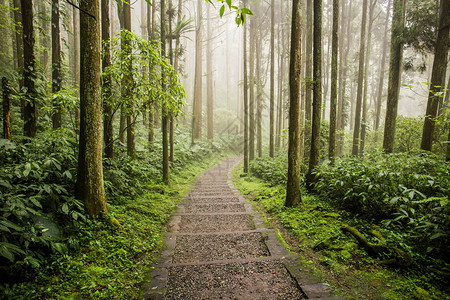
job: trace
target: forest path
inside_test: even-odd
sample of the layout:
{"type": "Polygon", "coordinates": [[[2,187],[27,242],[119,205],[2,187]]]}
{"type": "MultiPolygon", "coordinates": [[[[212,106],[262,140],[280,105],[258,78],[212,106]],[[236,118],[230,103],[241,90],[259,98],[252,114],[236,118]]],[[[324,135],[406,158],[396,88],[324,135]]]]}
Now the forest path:
{"type": "Polygon", "coordinates": [[[176,213],[172,215],[165,239],[165,248],[158,263],[153,267],[151,283],[145,287],[143,299],[150,299],[311,299],[315,298],[328,299],[329,294],[325,285],[306,275],[299,266],[299,256],[289,254],[282,244],[277,240],[275,230],[267,227],[263,219],[234,187],[231,181],[231,170],[242,158],[234,157],[223,161],[200,176],[190,192],[179,205],[176,213]]]}

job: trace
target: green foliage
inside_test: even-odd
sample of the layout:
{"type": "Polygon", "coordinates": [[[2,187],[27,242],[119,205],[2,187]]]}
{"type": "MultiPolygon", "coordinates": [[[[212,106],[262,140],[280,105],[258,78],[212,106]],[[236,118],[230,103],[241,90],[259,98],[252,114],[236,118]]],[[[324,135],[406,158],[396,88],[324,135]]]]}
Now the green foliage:
{"type": "Polygon", "coordinates": [[[268,182],[273,185],[285,185],[287,182],[287,176],[288,160],[287,153],[284,151],[278,153],[274,158],[266,157],[256,158],[252,161],[250,163],[249,167],[251,174],[258,178],[262,179],[268,182]]]}
{"type": "Polygon", "coordinates": [[[338,208],[346,210],[364,219],[381,221],[386,219],[385,224],[395,226],[407,235],[409,243],[414,246],[419,252],[432,251],[439,257],[446,257],[448,250],[445,246],[448,242],[450,228],[449,223],[448,196],[450,192],[450,165],[429,152],[415,152],[392,154],[388,155],[376,152],[367,155],[364,161],[354,157],[337,158],[334,164],[325,163],[317,172],[319,180],[315,188],[321,198],[338,208]]]}
{"type": "Polygon", "coordinates": [[[0,201],[1,213],[0,218],[2,237],[0,255],[8,261],[2,261],[1,266],[28,267],[38,267],[47,251],[62,253],[66,252],[68,246],[57,235],[53,235],[41,224],[42,218],[47,219],[51,223],[65,224],[68,230],[79,225],[77,221],[85,219],[83,212],[83,205],[72,197],[75,177],[76,158],[76,144],[71,136],[65,132],[55,131],[38,139],[34,139],[22,144],[13,143],[6,140],[0,140],[0,162],[2,166],[0,170],[0,201]]]}
{"type": "MultiPolygon", "coordinates": [[[[232,0],[216,0],[216,2],[223,4],[220,8],[220,16],[221,18],[224,14],[226,8],[227,6],[230,10],[234,10],[236,12],[236,16],[235,21],[238,26],[244,23],[245,21],[246,15],[253,15],[252,11],[249,9],[244,7],[240,7],[233,5],[232,4],[232,0]]],[[[211,1],[213,0],[205,0],[206,2],[211,4],[213,5],[215,4],[211,1]]]]}
{"type": "MultiPolygon", "coordinates": [[[[328,199],[309,194],[302,190],[302,203],[296,208],[284,207],[285,193],[285,186],[272,186],[271,180],[262,180],[252,176],[239,177],[243,165],[239,165],[232,171],[233,183],[242,193],[249,195],[253,205],[258,209],[262,210],[266,220],[279,228],[276,224],[280,224],[292,235],[287,235],[283,230],[284,240],[288,241],[292,250],[299,253],[302,259],[302,270],[313,269],[315,275],[332,285],[336,296],[343,296],[348,299],[448,299],[448,272],[448,265],[442,261],[418,255],[414,256],[416,263],[408,269],[395,270],[382,265],[383,256],[376,259],[372,257],[359,245],[353,236],[345,235],[340,229],[345,225],[350,225],[364,233],[369,241],[373,243],[383,242],[387,245],[403,249],[408,253],[412,251],[407,243],[409,237],[405,236],[403,232],[404,228],[389,226],[380,227],[373,225],[367,219],[359,219],[347,212],[336,209],[328,199]],[[378,238],[366,233],[373,232],[378,238]]],[[[437,200],[426,200],[436,203],[437,200]]]]}

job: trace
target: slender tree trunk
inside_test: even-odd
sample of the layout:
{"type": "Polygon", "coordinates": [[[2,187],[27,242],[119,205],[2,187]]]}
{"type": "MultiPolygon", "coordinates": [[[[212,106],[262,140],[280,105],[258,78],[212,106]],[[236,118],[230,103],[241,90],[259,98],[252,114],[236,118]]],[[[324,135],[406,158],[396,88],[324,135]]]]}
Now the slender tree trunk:
{"type": "Polygon", "coordinates": [[[6,77],[2,77],[3,102],[3,138],[8,140],[11,141],[11,129],[10,110],[10,89],[8,83],[8,81],[6,77]]]}
{"type": "Polygon", "coordinates": [[[23,50],[24,64],[24,86],[26,90],[25,95],[26,102],[24,112],[24,135],[28,137],[36,137],[36,125],[37,121],[36,106],[35,77],[35,67],[34,44],[35,44],[33,26],[33,7],[32,0],[21,0],[22,14],[23,42],[24,52],[23,50]]]}
{"type": "MultiPolygon", "coordinates": [[[[24,85],[23,72],[24,67],[23,46],[23,39],[22,37],[23,33],[22,26],[18,25],[22,23],[21,4],[21,0],[13,0],[14,6],[14,22],[15,38],[16,42],[15,42],[17,57],[17,63],[19,75],[19,91],[21,91],[24,85]]],[[[24,115],[25,99],[21,96],[20,103],[21,118],[24,119],[24,115]]]]}
{"type": "Polygon", "coordinates": [[[133,96],[132,86],[133,81],[132,68],[132,54],[131,35],[130,37],[131,29],[131,10],[130,3],[124,2],[123,4],[124,28],[126,32],[123,35],[122,46],[126,57],[127,55],[127,63],[124,67],[127,69],[125,74],[122,88],[125,94],[124,95],[123,100],[125,100],[126,112],[126,120],[127,142],[127,153],[132,159],[136,159],[135,142],[135,133],[134,119],[133,96]]]}
{"type": "MultiPolygon", "coordinates": [[[[149,146],[153,148],[154,138],[154,101],[153,99],[149,99],[148,108],[148,138],[149,146]]],[[[154,19],[153,21],[154,16],[153,12],[155,11],[155,6],[156,2],[152,1],[152,5],[148,4],[147,5],[147,31],[148,41],[149,41],[153,40],[154,36],[153,32],[154,28],[154,19]]]]}
{"type": "MultiPolygon", "coordinates": [[[[168,14],[169,18],[168,22],[169,32],[169,36],[170,38],[166,40],[169,42],[169,50],[170,64],[173,65],[174,63],[173,43],[172,30],[173,11],[172,0],[169,0],[169,7],[168,14]]],[[[169,160],[172,164],[174,161],[174,121],[175,123],[174,117],[172,113],[170,113],[169,116],[169,143],[170,147],[169,160]]],[[[175,73],[177,72],[176,68],[174,68],[175,73]]]]}
{"type": "Polygon", "coordinates": [[[358,78],[357,91],[355,111],[355,116],[353,140],[352,155],[358,155],[358,149],[360,141],[361,114],[362,99],[363,93],[364,64],[365,60],[365,49],[366,37],[367,1],[369,0],[363,0],[363,6],[361,26],[360,44],[359,53],[359,61],[358,78]]]}
{"type": "MultiPolygon", "coordinates": [[[[163,156],[163,182],[169,185],[169,171],[170,173],[169,164],[169,118],[170,120],[168,109],[164,103],[162,106],[161,121],[162,136],[163,156]]],[[[161,0],[161,49],[162,51],[161,56],[164,57],[166,56],[166,35],[165,31],[166,25],[166,11],[165,0],[161,0]]],[[[163,79],[162,84],[162,91],[166,88],[163,79]]]]}
{"type": "MultiPolygon", "coordinates": [[[[247,60],[247,34],[248,22],[245,22],[243,26],[244,27],[243,31],[243,56],[244,86],[243,90],[244,98],[244,169],[244,173],[248,173],[249,162],[248,135],[249,111],[248,102],[249,104],[248,93],[248,78],[247,69],[248,65],[247,60]]],[[[244,7],[246,4],[246,0],[243,1],[244,7]]]]}
{"type": "Polygon", "coordinates": [[[341,38],[340,42],[338,39],[339,48],[338,46],[339,58],[339,63],[338,72],[339,80],[338,87],[339,87],[338,91],[337,114],[336,126],[337,134],[336,132],[337,137],[336,148],[335,146],[336,156],[341,154],[340,148],[341,140],[340,141],[342,123],[343,119],[343,108],[344,104],[343,93],[344,78],[343,74],[344,64],[343,62],[344,58],[344,35],[346,20],[346,7],[345,5],[346,1],[340,1],[342,16],[340,19],[340,27],[338,35],[341,38]]]}
{"type": "Polygon", "coordinates": [[[271,25],[270,48],[270,105],[269,109],[270,111],[269,122],[270,122],[269,145],[269,156],[274,158],[274,108],[275,86],[274,82],[275,64],[274,58],[275,46],[274,48],[275,40],[275,0],[271,0],[271,25]]]}
{"type": "Polygon", "coordinates": [[[289,78],[290,97],[289,120],[289,136],[288,159],[288,171],[285,206],[290,207],[295,207],[301,202],[300,181],[300,168],[301,162],[299,145],[300,147],[300,129],[299,125],[300,109],[300,88],[301,76],[300,72],[301,68],[301,43],[300,39],[301,25],[301,6],[299,0],[293,0],[292,13],[291,42],[289,78]]]}
{"type": "Polygon", "coordinates": [[[439,95],[443,89],[447,64],[450,17],[450,1],[441,0],[441,3],[439,25],[437,32],[437,37],[435,47],[433,66],[430,90],[428,98],[427,106],[422,136],[421,149],[431,151],[433,142],[437,115],[440,98],[439,95]]]}
{"type": "Polygon", "coordinates": [[[336,115],[337,95],[338,65],[338,38],[339,16],[339,0],[333,0],[333,14],[332,37],[332,43],[331,82],[330,114],[330,124],[329,147],[329,158],[334,161],[335,152],[336,124],[336,115]]]}
{"type": "MultiPolygon", "coordinates": [[[[377,97],[375,113],[375,124],[374,129],[376,130],[380,127],[381,112],[382,98],[384,82],[386,62],[388,37],[388,25],[390,17],[391,0],[389,0],[388,3],[386,17],[385,22],[383,42],[382,54],[379,73],[379,80],[378,84],[377,97]]],[[[378,139],[378,134],[375,134],[375,143],[378,139]]]]}
{"type": "Polygon", "coordinates": [[[373,18],[374,8],[376,4],[377,0],[371,0],[369,6],[369,19],[367,33],[367,44],[365,57],[364,80],[363,96],[362,113],[361,131],[360,142],[359,155],[362,156],[364,155],[365,142],[366,130],[368,126],[367,117],[367,110],[368,100],[367,100],[369,96],[367,91],[368,89],[368,81],[369,66],[370,68],[369,62],[371,50],[372,27],[373,23],[373,18]]]}
{"type": "Polygon", "coordinates": [[[397,114],[398,101],[400,89],[400,82],[402,61],[403,49],[403,34],[405,23],[406,0],[394,0],[393,9],[393,19],[391,35],[390,63],[389,72],[388,95],[383,144],[383,148],[386,153],[392,153],[394,146],[395,130],[397,114]]]}
{"type": "Polygon", "coordinates": [[[51,49],[50,38],[49,38],[51,30],[50,24],[46,19],[48,18],[47,1],[38,1],[38,8],[40,16],[39,23],[42,29],[41,34],[42,35],[39,40],[40,44],[42,47],[42,52],[41,63],[45,72],[45,77],[48,78],[50,77],[49,64],[49,49],[51,49]]]}
{"type": "MultiPolygon", "coordinates": [[[[278,92],[277,115],[277,123],[276,140],[276,144],[275,146],[278,151],[281,145],[282,117],[283,113],[283,92],[284,58],[284,29],[280,23],[280,28],[278,32],[278,41],[279,63],[278,68],[279,72],[278,77],[278,92]],[[281,35],[280,33],[281,30],[281,35]]],[[[281,7],[281,15],[283,15],[283,2],[280,3],[281,7]]]]}
{"type": "Polygon", "coordinates": [[[320,143],[321,133],[320,129],[321,121],[322,87],[321,88],[322,69],[322,43],[321,39],[322,29],[322,0],[314,0],[314,8],[313,45],[313,89],[312,118],[311,141],[311,147],[308,173],[306,177],[307,188],[311,190],[312,186],[316,179],[314,173],[314,169],[318,166],[320,157],[320,143]]]}
{"type": "MultiPolygon", "coordinates": [[[[61,89],[62,80],[61,69],[61,51],[60,30],[59,19],[60,21],[59,12],[59,0],[52,0],[52,24],[51,28],[52,42],[52,93],[58,93],[61,89]]],[[[61,127],[62,121],[62,107],[59,101],[59,97],[56,97],[53,106],[53,110],[52,121],[53,129],[57,129],[61,127]]]]}
{"type": "Polygon", "coordinates": [[[250,83],[249,86],[250,91],[249,106],[249,161],[253,160],[255,156],[255,90],[254,86],[255,84],[255,76],[254,72],[255,68],[255,19],[250,20],[250,31],[249,29],[250,37],[250,50],[249,61],[250,65],[249,78],[250,83]]]}
{"type": "MultiPolygon", "coordinates": [[[[256,135],[257,144],[256,142],[258,157],[262,157],[262,92],[262,88],[261,67],[262,63],[261,56],[261,30],[257,30],[255,38],[256,38],[256,90],[256,135]]],[[[259,4],[258,9],[259,11],[259,4]]]]}
{"type": "Polygon", "coordinates": [[[305,115],[306,123],[308,127],[306,131],[306,137],[310,138],[311,123],[312,91],[313,86],[312,81],[313,81],[312,74],[312,66],[313,32],[313,0],[307,0],[306,9],[307,20],[306,29],[306,56],[305,60],[306,68],[305,72],[306,80],[306,88],[305,111],[305,115]]]}
{"type": "Polygon", "coordinates": [[[212,31],[211,20],[210,5],[207,5],[207,47],[206,51],[207,83],[207,139],[212,140],[214,136],[213,119],[214,118],[213,113],[213,73],[212,64],[213,60],[212,55],[212,31]]]}
{"type": "Polygon", "coordinates": [[[102,22],[101,27],[102,45],[103,43],[102,69],[104,74],[103,79],[102,91],[103,95],[103,116],[104,118],[103,123],[104,129],[105,157],[112,159],[114,158],[113,131],[113,109],[111,96],[112,92],[111,88],[111,75],[107,74],[106,75],[107,69],[111,65],[110,42],[110,30],[109,7],[109,0],[101,0],[101,18],[102,22]]]}
{"type": "Polygon", "coordinates": [[[196,43],[195,71],[194,92],[193,110],[192,133],[192,143],[202,138],[202,55],[203,57],[202,50],[202,4],[203,0],[198,0],[197,15],[196,43]]]}
{"type": "MultiPolygon", "coordinates": [[[[74,88],[78,87],[80,77],[79,70],[80,66],[79,53],[79,21],[78,14],[79,12],[77,8],[73,7],[72,11],[73,19],[73,44],[74,46],[72,51],[73,61],[73,86],[74,88]]],[[[75,108],[74,114],[75,124],[75,131],[77,135],[79,133],[80,123],[80,113],[79,108],[75,108]]]]}
{"type": "Polygon", "coordinates": [[[100,32],[100,26],[99,1],[95,0],[83,0],[79,2],[81,10],[90,14],[80,13],[80,48],[82,48],[80,64],[81,69],[80,74],[80,134],[77,183],[77,192],[78,198],[84,202],[87,213],[91,216],[96,216],[102,214],[107,213],[106,198],[104,189],[102,159],[102,147],[101,110],[102,102],[100,77],[101,79],[100,52],[101,47],[100,32]]]}

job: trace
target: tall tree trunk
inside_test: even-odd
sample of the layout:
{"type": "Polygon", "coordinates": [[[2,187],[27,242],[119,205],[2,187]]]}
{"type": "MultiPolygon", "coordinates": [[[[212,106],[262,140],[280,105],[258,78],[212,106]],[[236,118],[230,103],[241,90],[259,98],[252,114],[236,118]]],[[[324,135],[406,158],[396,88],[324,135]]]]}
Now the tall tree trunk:
{"type": "Polygon", "coordinates": [[[338,63],[338,38],[339,16],[339,0],[333,0],[333,14],[332,37],[332,43],[331,82],[330,114],[330,124],[329,147],[329,158],[334,161],[335,152],[336,124],[336,113],[337,97],[338,63]]]}
{"type": "MultiPolygon", "coordinates": [[[[166,40],[169,42],[169,52],[170,64],[173,65],[174,63],[173,43],[172,28],[172,23],[174,11],[173,12],[172,0],[169,0],[169,7],[168,14],[169,18],[168,22],[169,32],[169,39],[166,40]]],[[[173,163],[174,161],[174,121],[175,123],[174,117],[172,113],[170,113],[169,116],[169,144],[170,148],[169,157],[169,161],[173,163]]],[[[177,72],[176,68],[174,68],[175,73],[177,72]]]]}
{"type": "MultiPolygon", "coordinates": [[[[58,93],[61,89],[62,80],[61,67],[61,49],[59,15],[59,0],[52,0],[52,12],[51,16],[52,24],[51,28],[52,44],[52,93],[58,93]]],[[[52,121],[53,129],[57,129],[61,127],[62,121],[62,107],[59,100],[59,97],[56,97],[53,106],[53,110],[52,121]]]]}
{"type": "MultiPolygon", "coordinates": [[[[243,90],[244,98],[244,169],[244,173],[248,173],[249,162],[248,135],[249,137],[248,131],[249,111],[248,102],[249,104],[248,93],[248,78],[247,69],[248,65],[247,60],[247,36],[248,22],[245,22],[243,26],[244,27],[243,38],[243,66],[244,86],[243,90]]],[[[244,7],[246,4],[246,0],[243,0],[244,7]]]]}
{"type": "MultiPolygon", "coordinates": [[[[278,91],[277,114],[277,121],[276,140],[276,144],[275,146],[278,151],[282,143],[281,142],[282,123],[283,107],[283,89],[284,67],[284,28],[281,21],[280,26],[281,27],[278,31],[278,41],[279,63],[278,68],[279,72],[278,77],[278,91]],[[281,30],[281,35],[280,33],[281,30]]],[[[281,16],[283,16],[283,2],[280,3],[281,9],[281,16]]]]}
{"type": "Polygon", "coordinates": [[[427,106],[422,136],[421,149],[431,151],[434,137],[435,126],[439,102],[440,99],[439,94],[443,89],[447,64],[450,17],[450,1],[441,0],[441,2],[439,23],[436,40],[432,73],[430,90],[428,98],[427,106]]]}
{"type": "MultiPolygon", "coordinates": [[[[77,8],[73,7],[72,12],[73,20],[73,47],[72,51],[73,63],[73,87],[77,89],[80,77],[79,72],[80,63],[79,56],[79,29],[78,31],[79,25],[78,14],[79,12],[77,8]]],[[[75,124],[75,131],[77,135],[79,133],[80,121],[80,113],[79,108],[75,108],[74,114],[75,124]]]]}
{"type": "MultiPolygon", "coordinates": [[[[311,135],[312,113],[312,96],[313,84],[312,63],[313,41],[313,0],[306,0],[306,44],[305,71],[305,140],[309,142],[309,146],[311,143],[311,135]]],[[[305,155],[309,156],[309,149],[305,149],[305,155]]]]}
{"type": "Polygon", "coordinates": [[[312,186],[316,179],[315,178],[314,170],[319,163],[320,155],[320,148],[321,130],[320,132],[321,118],[322,88],[321,86],[322,78],[322,42],[321,38],[322,30],[322,0],[314,0],[314,15],[313,38],[313,89],[312,118],[311,141],[311,147],[308,173],[306,177],[307,188],[311,190],[312,186]]]}
{"type": "MultiPolygon", "coordinates": [[[[105,150],[105,157],[112,159],[114,158],[113,131],[113,109],[111,96],[112,94],[111,79],[111,75],[108,74],[103,76],[102,92],[103,96],[103,114],[104,120],[103,122],[105,150]]],[[[102,22],[101,27],[101,34],[103,47],[102,66],[103,73],[106,73],[107,69],[111,64],[110,43],[110,30],[109,7],[109,0],[101,0],[101,18],[102,22]]]]}
{"type": "Polygon", "coordinates": [[[101,44],[100,35],[100,26],[99,1],[95,0],[83,0],[79,2],[81,10],[90,14],[80,13],[80,48],[82,49],[80,63],[80,131],[79,154],[78,159],[77,192],[78,198],[84,202],[87,213],[91,216],[96,216],[102,214],[107,213],[106,198],[104,189],[102,159],[102,146],[101,111],[102,102],[101,93],[101,84],[100,80],[101,76],[100,55],[101,44]]]}
{"type": "Polygon", "coordinates": [[[249,29],[250,37],[250,47],[249,64],[250,62],[249,79],[250,82],[249,87],[250,91],[249,106],[249,161],[253,160],[255,156],[255,87],[254,89],[255,83],[255,24],[255,19],[250,20],[250,31],[249,29]]]}
{"type": "Polygon", "coordinates": [[[212,31],[211,20],[210,5],[207,5],[207,42],[206,57],[207,79],[207,137],[210,141],[214,136],[213,119],[213,77],[212,60],[213,62],[212,55],[212,31]]]}
{"type": "MultiPolygon", "coordinates": [[[[376,130],[379,128],[381,116],[381,112],[382,98],[384,82],[386,62],[388,37],[388,27],[390,16],[391,0],[389,0],[388,3],[386,17],[385,22],[383,42],[382,54],[379,73],[379,79],[377,92],[377,96],[375,114],[375,122],[374,129],[376,130]]],[[[378,134],[375,134],[375,143],[378,139],[378,134]]]]}
{"type": "MultiPolygon", "coordinates": [[[[169,121],[170,117],[166,103],[162,105],[161,122],[162,137],[163,155],[163,182],[169,185],[169,171],[170,173],[169,164],[169,121]]],[[[166,11],[165,0],[161,0],[161,27],[160,25],[161,33],[161,49],[162,51],[161,56],[164,57],[166,56],[166,34],[165,30],[166,26],[166,11]]],[[[162,82],[162,90],[165,90],[165,84],[163,79],[162,82]]]]}
{"type": "Polygon", "coordinates": [[[3,102],[3,138],[8,140],[11,141],[11,129],[10,110],[10,89],[8,83],[8,81],[6,77],[2,77],[3,102]]]}
{"type": "Polygon", "coordinates": [[[274,59],[275,61],[274,55],[275,49],[274,45],[275,41],[275,0],[271,0],[271,25],[270,48],[270,105],[269,109],[270,111],[270,119],[269,148],[269,156],[274,158],[274,108],[275,86],[274,82],[275,64],[274,59]]]}
{"type": "MultiPolygon", "coordinates": [[[[14,6],[14,22],[15,38],[15,42],[17,57],[17,64],[19,75],[19,91],[21,91],[24,85],[23,72],[24,67],[23,46],[23,39],[22,37],[23,33],[22,26],[18,25],[22,23],[21,4],[21,0],[13,0],[14,6]]],[[[21,96],[20,108],[21,114],[21,118],[24,119],[24,115],[25,99],[21,96]]]]}
{"type": "Polygon", "coordinates": [[[38,1],[38,8],[40,16],[39,23],[42,29],[41,36],[39,41],[42,47],[42,52],[41,63],[45,72],[45,77],[48,78],[50,77],[49,64],[49,56],[48,52],[51,47],[49,35],[51,31],[50,24],[47,20],[48,16],[47,1],[38,1]]]}
{"type": "Polygon", "coordinates": [[[192,144],[197,140],[201,139],[202,135],[202,55],[203,57],[202,50],[202,4],[203,0],[198,0],[197,14],[196,43],[195,71],[194,92],[193,109],[192,132],[192,144]]]}
{"type": "Polygon", "coordinates": [[[360,44],[359,53],[359,61],[358,78],[357,91],[355,111],[355,116],[353,140],[352,155],[358,155],[358,149],[360,141],[361,114],[362,99],[363,93],[363,86],[365,54],[366,33],[367,13],[367,0],[363,0],[363,6],[361,26],[360,44]]]}
{"type": "Polygon", "coordinates": [[[398,101],[400,89],[400,83],[403,48],[403,34],[405,23],[406,0],[394,0],[393,5],[393,18],[391,34],[390,64],[389,71],[388,95],[387,102],[387,107],[384,132],[383,148],[386,153],[392,153],[394,146],[395,130],[397,114],[398,101]]]}
{"type": "Polygon", "coordinates": [[[131,10],[130,3],[124,2],[123,4],[124,28],[126,32],[123,35],[122,45],[124,50],[125,54],[128,58],[127,64],[124,66],[127,70],[125,72],[122,89],[124,93],[123,101],[125,99],[126,111],[126,120],[127,142],[127,153],[133,160],[136,156],[135,145],[135,133],[134,118],[133,97],[132,84],[133,80],[132,71],[132,60],[131,56],[132,54],[131,35],[130,37],[131,29],[131,10]]]}
{"type": "Polygon", "coordinates": [[[363,96],[362,115],[360,141],[359,155],[362,156],[364,155],[365,141],[366,134],[366,130],[368,126],[367,119],[367,114],[368,98],[369,96],[367,91],[368,89],[368,80],[369,66],[370,68],[369,62],[371,50],[371,42],[372,34],[373,18],[374,8],[378,0],[371,0],[369,6],[369,16],[367,34],[367,44],[365,57],[364,80],[363,96]]]}
{"type": "MultiPolygon", "coordinates": [[[[255,43],[256,47],[256,106],[256,138],[257,142],[256,144],[256,148],[258,155],[258,157],[262,157],[262,92],[262,88],[261,67],[262,63],[261,56],[261,30],[258,30],[255,37],[256,41],[255,43]]],[[[258,6],[258,15],[259,13],[259,4],[258,6]]]]}
{"type": "Polygon", "coordinates": [[[33,26],[33,7],[32,0],[21,0],[22,14],[23,42],[24,52],[23,50],[24,64],[24,86],[26,90],[25,95],[26,102],[24,112],[24,135],[28,137],[36,137],[36,128],[37,118],[36,109],[35,74],[35,67],[34,44],[35,44],[33,26]]]}
{"type": "Polygon", "coordinates": [[[301,25],[301,6],[299,0],[293,0],[292,13],[291,38],[290,63],[289,76],[290,99],[289,118],[289,135],[288,158],[288,171],[285,206],[290,207],[296,206],[301,202],[300,181],[300,170],[301,162],[299,145],[300,147],[300,129],[299,125],[300,109],[300,88],[301,76],[300,72],[301,68],[301,43],[300,39],[301,25]]]}
{"type": "MultiPolygon", "coordinates": [[[[153,99],[149,99],[148,108],[148,138],[149,146],[153,148],[154,138],[154,101],[153,99]]],[[[153,21],[154,16],[153,12],[156,10],[155,5],[156,5],[155,1],[151,1],[152,5],[148,4],[147,5],[147,31],[148,41],[149,41],[153,40],[154,36],[153,32],[154,30],[154,19],[153,21]]]]}

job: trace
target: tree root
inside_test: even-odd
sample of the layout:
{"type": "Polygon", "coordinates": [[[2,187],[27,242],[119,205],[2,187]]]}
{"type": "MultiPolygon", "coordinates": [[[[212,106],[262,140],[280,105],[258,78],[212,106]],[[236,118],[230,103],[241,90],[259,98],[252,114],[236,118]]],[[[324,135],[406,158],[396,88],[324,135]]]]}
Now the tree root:
{"type": "Polygon", "coordinates": [[[345,225],[340,228],[345,233],[350,233],[367,252],[372,256],[378,257],[382,254],[386,254],[392,257],[391,258],[380,262],[383,264],[390,265],[397,265],[403,267],[409,267],[413,262],[412,258],[409,254],[402,250],[396,247],[387,246],[384,237],[378,232],[374,230],[371,230],[371,234],[380,240],[380,243],[375,244],[368,241],[356,228],[346,225],[345,225]]]}

